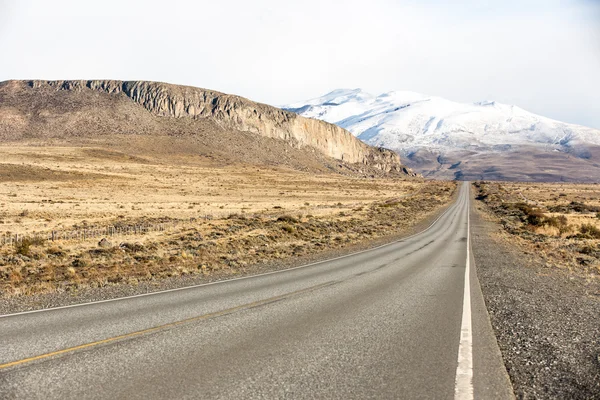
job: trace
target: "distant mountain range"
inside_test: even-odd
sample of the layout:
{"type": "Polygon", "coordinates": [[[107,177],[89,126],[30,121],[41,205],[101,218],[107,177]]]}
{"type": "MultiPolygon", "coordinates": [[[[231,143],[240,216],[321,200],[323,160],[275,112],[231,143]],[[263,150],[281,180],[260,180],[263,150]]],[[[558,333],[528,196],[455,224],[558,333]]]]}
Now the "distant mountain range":
{"type": "Polygon", "coordinates": [[[282,107],[305,117],[323,120],[337,125],[348,130],[357,137],[370,145],[381,146],[397,151],[404,156],[404,162],[426,176],[459,179],[498,179],[528,181],[573,181],[600,182],[600,130],[558,121],[531,113],[516,106],[487,101],[467,104],[406,91],[390,92],[375,96],[358,89],[339,89],[317,98],[282,107]]]}

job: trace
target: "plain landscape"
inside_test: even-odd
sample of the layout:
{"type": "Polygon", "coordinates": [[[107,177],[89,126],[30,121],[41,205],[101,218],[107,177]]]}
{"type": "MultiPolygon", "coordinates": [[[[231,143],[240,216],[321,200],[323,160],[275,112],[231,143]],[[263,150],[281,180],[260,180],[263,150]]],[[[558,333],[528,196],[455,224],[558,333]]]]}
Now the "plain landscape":
{"type": "Polygon", "coordinates": [[[396,153],[366,145],[341,128],[239,97],[204,89],[140,81],[8,81],[0,84],[0,137],[3,142],[0,178],[3,189],[1,206],[3,235],[2,292],[6,296],[138,282],[189,274],[235,274],[253,264],[307,254],[396,233],[398,229],[409,227],[450,202],[456,184],[449,182],[430,184],[403,166],[396,153]]]}
{"type": "Polygon", "coordinates": [[[451,201],[456,185],[452,182],[429,182],[418,178],[368,179],[329,173],[314,174],[285,168],[238,164],[223,167],[211,160],[192,156],[154,157],[88,147],[29,145],[0,146],[3,162],[0,166],[0,227],[5,238],[19,233],[25,240],[3,246],[0,262],[2,296],[42,293],[55,290],[70,291],[85,287],[100,287],[122,283],[134,283],[182,275],[235,275],[261,262],[300,256],[390,235],[415,224],[451,201]],[[141,230],[136,234],[134,228],[155,227],[153,231],[141,230]]]}
{"type": "Polygon", "coordinates": [[[600,1],[297,1],[104,1],[101,5],[73,0],[0,0],[0,327],[0,400],[211,399],[271,399],[600,400],[600,6],[600,1]]]}
{"type": "MultiPolygon", "coordinates": [[[[92,80],[88,81],[11,81],[0,83],[0,311],[8,313],[218,281],[286,268],[395,242],[407,259],[420,256],[405,273],[421,280],[425,264],[438,281],[444,273],[456,280],[459,263],[445,264],[445,253],[460,258],[468,237],[458,233],[468,221],[468,190],[458,190],[458,180],[474,180],[473,254],[487,310],[503,360],[517,398],[557,397],[592,398],[598,393],[598,316],[600,300],[600,186],[596,183],[522,183],[517,180],[595,180],[594,172],[584,168],[595,158],[567,150],[567,142],[540,151],[539,144],[471,153],[468,161],[422,149],[401,156],[391,150],[371,146],[340,126],[234,96],[205,89],[141,81],[92,80]],[[421,244],[413,250],[404,249],[403,238],[416,233],[421,244]],[[430,177],[426,179],[406,166],[408,162],[430,177]],[[510,179],[515,182],[484,181],[480,178],[510,179]],[[432,232],[423,231],[441,219],[432,232]]],[[[333,121],[340,103],[319,101],[294,111],[333,121]]],[[[384,248],[373,270],[357,272],[355,280],[374,271],[403,274],[399,257],[390,261],[384,248]]],[[[480,103],[472,107],[503,115],[506,106],[480,103]]],[[[384,110],[408,93],[385,95],[384,110]]],[[[361,92],[352,92],[351,109],[361,92]]],[[[419,97],[411,102],[430,102],[419,97]]]]}

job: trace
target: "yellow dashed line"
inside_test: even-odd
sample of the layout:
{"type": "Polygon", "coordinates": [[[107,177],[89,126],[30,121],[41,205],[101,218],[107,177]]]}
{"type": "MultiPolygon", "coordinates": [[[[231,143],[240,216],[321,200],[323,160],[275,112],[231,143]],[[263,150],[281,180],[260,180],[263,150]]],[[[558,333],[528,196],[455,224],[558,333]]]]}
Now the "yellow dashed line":
{"type": "Polygon", "coordinates": [[[334,284],[336,282],[330,282],[322,284],[266,299],[230,308],[224,310],[165,324],[155,327],[142,330],[105,339],[52,352],[2,364],[0,364],[0,370],[19,365],[56,356],[63,354],[94,347],[101,345],[150,333],[162,330],[187,323],[213,318],[233,313],[240,310],[252,308],[270,303],[314,290],[334,284]]]}

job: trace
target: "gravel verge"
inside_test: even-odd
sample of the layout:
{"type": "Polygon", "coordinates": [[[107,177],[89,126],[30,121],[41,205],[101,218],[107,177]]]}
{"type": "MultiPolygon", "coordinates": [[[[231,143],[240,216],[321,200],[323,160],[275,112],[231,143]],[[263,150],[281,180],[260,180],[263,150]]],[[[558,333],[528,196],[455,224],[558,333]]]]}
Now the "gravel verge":
{"type": "Polygon", "coordinates": [[[480,209],[472,214],[472,243],[477,272],[494,331],[517,399],[600,399],[600,282],[582,274],[547,266],[542,258],[535,254],[526,252],[500,238],[500,226],[485,219],[484,212],[480,209]]]}

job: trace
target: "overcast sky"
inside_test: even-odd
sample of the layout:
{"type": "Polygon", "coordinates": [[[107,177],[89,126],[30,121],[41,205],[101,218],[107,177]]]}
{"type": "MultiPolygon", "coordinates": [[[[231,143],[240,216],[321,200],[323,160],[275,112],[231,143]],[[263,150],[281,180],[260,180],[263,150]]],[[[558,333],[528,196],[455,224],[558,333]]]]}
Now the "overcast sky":
{"type": "Polygon", "coordinates": [[[280,0],[178,1],[48,1],[0,0],[0,79],[91,79],[154,80],[203,87],[236,94],[275,105],[299,101],[318,96],[337,88],[361,88],[374,94],[395,90],[409,90],[465,102],[488,99],[518,105],[528,110],[556,119],[600,128],[600,0],[546,0],[450,1],[442,0],[284,1],[280,0]]]}

